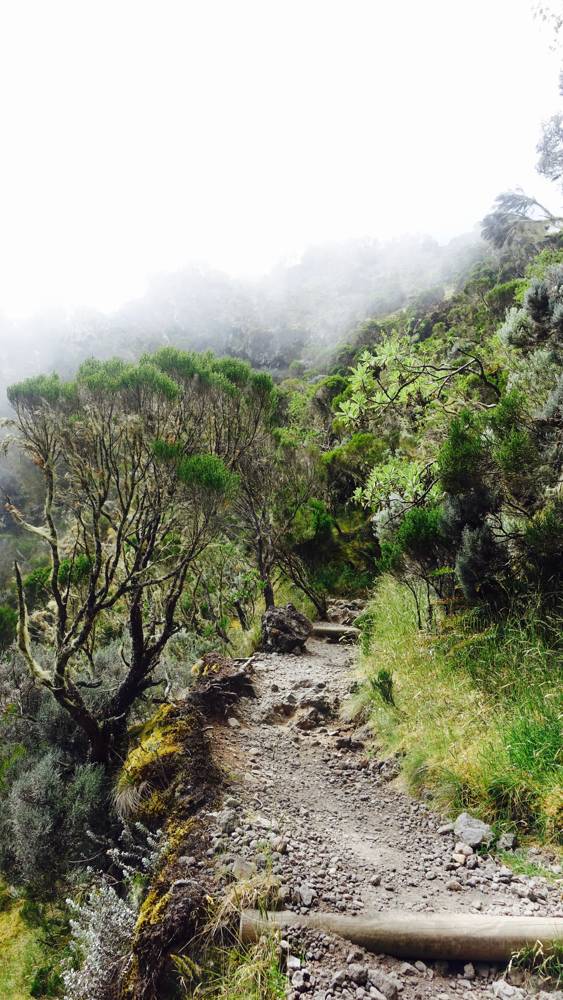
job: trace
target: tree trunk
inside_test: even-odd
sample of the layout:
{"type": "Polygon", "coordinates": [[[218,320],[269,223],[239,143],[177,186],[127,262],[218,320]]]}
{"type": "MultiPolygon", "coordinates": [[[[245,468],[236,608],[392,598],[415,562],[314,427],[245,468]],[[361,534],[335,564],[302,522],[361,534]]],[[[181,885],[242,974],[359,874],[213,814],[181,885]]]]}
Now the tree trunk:
{"type": "Polygon", "coordinates": [[[249,629],[248,619],[245,610],[242,605],[240,601],[234,601],[234,607],[236,611],[241,627],[243,631],[248,631],[249,629]]]}
{"type": "Polygon", "coordinates": [[[264,585],[264,589],[263,592],[266,611],[275,606],[275,600],[273,586],[268,576],[262,577],[264,585]]]}

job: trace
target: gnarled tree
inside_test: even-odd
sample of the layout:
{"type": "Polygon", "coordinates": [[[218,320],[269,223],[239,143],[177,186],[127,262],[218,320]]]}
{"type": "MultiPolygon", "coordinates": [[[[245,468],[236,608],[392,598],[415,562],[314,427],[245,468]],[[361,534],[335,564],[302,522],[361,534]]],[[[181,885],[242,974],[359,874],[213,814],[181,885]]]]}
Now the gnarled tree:
{"type": "Polygon", "coordinates": [[[128,715],[139,696],[154,684],[154,673],[165,646],[180,626],[177,610],[188,572],[218,530],[238,480],[232,469],[252,447],[257,430],[270,406],[272,382],[236,362],[166,350],[133,366],[119,361],[84,363],[73,382],[63,383],[56,376],[33,378],[10,388],[9,397],[15,412],[15,440],[41,471],[46,491],[42,523],[30,523],[8,497],[7,508],[18,523],[44,540],[50,554],[49,606],[52,610],[52,643],[37,651],[31,643],[25,589],[18,564],[15,568],[19,608],[18,645],[36,681],[46,687],[88,737],[93,760],[105,763],[125,749],[128,715]],[[105,693],[100,710],[93,712],[84,696],[85,687],[103,683],[103,678],[91,677],[98,631],[110,615],[118,616],[126,642],[122,646],[123,671],[117,685],[105,693]]]}

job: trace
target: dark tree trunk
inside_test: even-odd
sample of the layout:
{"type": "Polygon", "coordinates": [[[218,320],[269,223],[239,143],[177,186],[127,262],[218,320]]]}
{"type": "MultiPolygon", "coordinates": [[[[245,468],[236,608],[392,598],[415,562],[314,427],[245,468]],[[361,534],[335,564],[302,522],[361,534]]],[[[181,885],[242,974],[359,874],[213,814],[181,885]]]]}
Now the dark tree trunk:
{"type": "Polygon", "coordinates": [[[270,579],[267,577],[263,578],[264,588],[263,592],[265,605],[266,610],[267,610],[275,606],[275,600],[273,587],[270,579]]]}
{"type": "Polygon", "coordinates": [[[234,601],[234,607],[236,611],[241,627],[243,631],[248,631],[249,629],[248,619],[245,610],[240,601],[234,601]]]}

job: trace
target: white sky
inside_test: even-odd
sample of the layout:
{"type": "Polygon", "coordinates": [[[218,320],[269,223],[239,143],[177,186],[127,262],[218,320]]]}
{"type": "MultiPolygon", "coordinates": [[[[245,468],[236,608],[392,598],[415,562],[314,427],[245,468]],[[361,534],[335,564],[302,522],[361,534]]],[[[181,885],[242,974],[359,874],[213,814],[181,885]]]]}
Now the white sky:
{"type": "Polygon", "coordinates": [[[531,0],[0,0],[0,309],[18,316],[55,304],[112,307],[142,292],[147,275],[200,259],[238,274],[258,273],[308,243],[364,235],[384,237],[423,230],[444,239],[473,227],[499,191],[519,185],[536,194],[546,192],[534,171],[539,125],[558,104],[558,63],[531,12],[531,0]]]}

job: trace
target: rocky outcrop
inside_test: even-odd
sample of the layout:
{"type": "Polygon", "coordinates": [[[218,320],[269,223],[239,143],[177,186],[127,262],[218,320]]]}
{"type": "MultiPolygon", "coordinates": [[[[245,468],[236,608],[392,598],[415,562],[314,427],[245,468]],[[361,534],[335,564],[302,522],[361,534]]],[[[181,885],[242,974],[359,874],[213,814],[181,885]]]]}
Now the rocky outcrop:
{"type": "Polygon", "coordinates": [[[289,603],[287,605],[268,609],[262,619],[262,640],[261,647],[264,651],[282,653],[298,653],[303,651],[307,640],[313,629],[312,622],[303,614],[296,609],[293,604],[289,603]]]}

